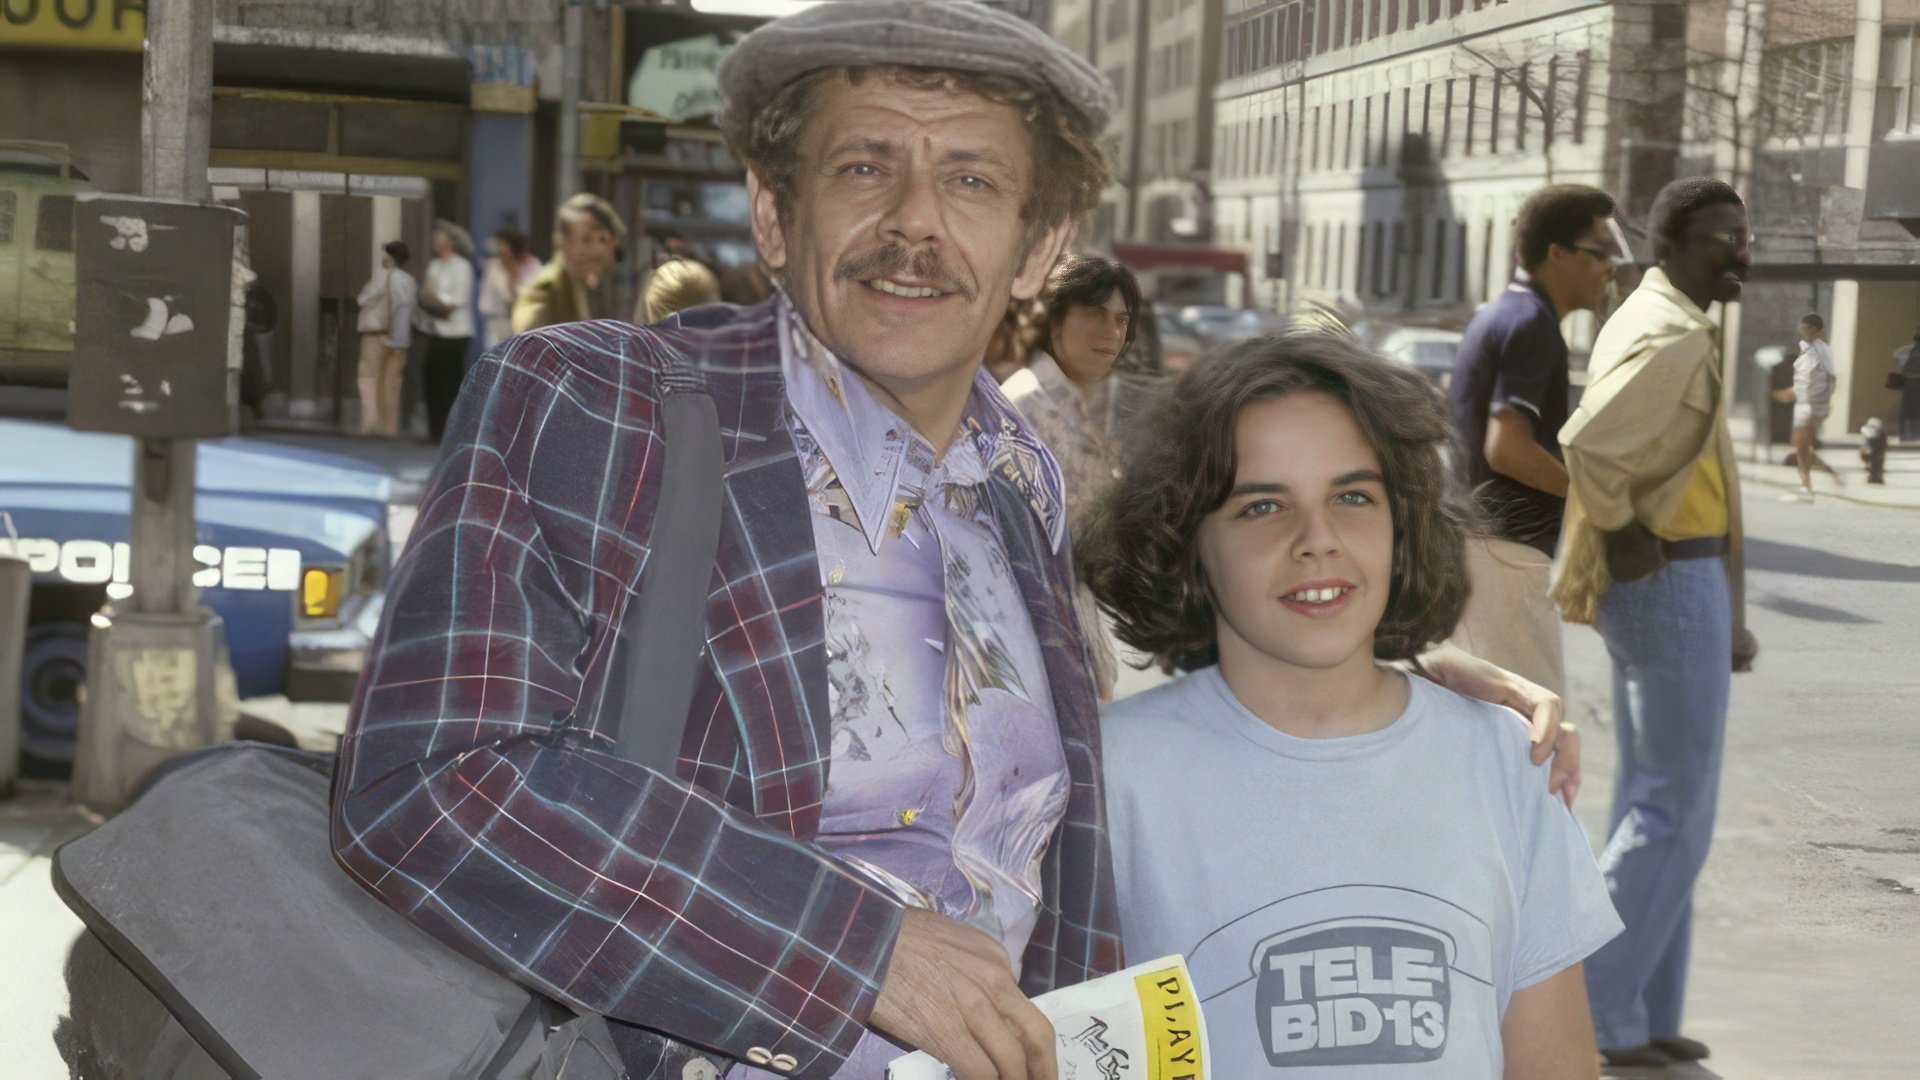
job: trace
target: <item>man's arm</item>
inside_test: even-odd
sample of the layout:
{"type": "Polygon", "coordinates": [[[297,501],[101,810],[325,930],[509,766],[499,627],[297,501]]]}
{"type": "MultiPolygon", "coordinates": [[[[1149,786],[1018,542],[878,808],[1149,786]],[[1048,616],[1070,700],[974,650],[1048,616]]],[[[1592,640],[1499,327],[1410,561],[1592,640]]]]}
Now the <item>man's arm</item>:
{"type": "Polygon", "coordinates": [[[796,1059],[795,1076],[829,1076],[863,1033],[900,928],[901,906],[820,852],[701,791],[616,757],[606,736],[574,716],[583,677],[612,632],[587,606],[595,564],[579,542],[549,546],[567,527],[567,506],[546,506],[539,496],[571,485],[564,502],[593,508],[602,464],[615,458],[614,426],[587,413],[602,390],[572,385],[569,367],[538,337],[521,339],[483,359],[456,409],[449,445],[389,590],[383,621],[360,686],[336,774],[332,840],[338,859],[364,886],[428,931],[576,1010],[596,1012],[742,1057],[755,1048],[796,1059]]]}
{"type": "Polygon", "coordinates": [[[1564,703],[1558,695],[1513,673],[1470,654],[1450,643],[1443,643],[1428,650],[1413,662],[1414,671],[1454,692],[1514,710],[1528,721],[1531,759],[1537,766],[1553,758],[1549,789],[1570,807],[1580,785],[1580,739],[1576,726],[1562,724],[1564,703]]]}
{"type": "Polygon", "coordinates": [[[1563,498],[1569,489],[1566,467],[1535,440],[1533,417],[1524,409],[1510,403],[1490,413],[1484,450],[1489,467],[1495,472],[1533,488],[1563,498]]]}
{"type": "Polygon", "coordinates": [[[1501,1027],[1505,1077],[1509,1080],[1598,1080],[1599,1061],[1581,966],[1576,964],[1533,985],[1512,993],[1501,1027]]]}

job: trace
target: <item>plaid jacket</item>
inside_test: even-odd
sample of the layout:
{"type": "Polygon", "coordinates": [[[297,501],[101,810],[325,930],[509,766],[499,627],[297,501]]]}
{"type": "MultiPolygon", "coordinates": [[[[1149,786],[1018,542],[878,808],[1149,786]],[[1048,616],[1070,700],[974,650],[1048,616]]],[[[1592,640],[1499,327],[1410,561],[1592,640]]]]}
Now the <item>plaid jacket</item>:
{"type": "MultiPolygon", "coordinates": [[[[710,307],[650,329],[610,322],[558,326],[514,339],[482,358],[461,392],[440,464],[392,581],[378,637],[357,691],[336,779],[332,840],[340,863],[367,888],[430,932],[543,993],[611,1019],[634,1073],[646,1076],[684,1059],[676,1039],[737,1057],[791,1054],[796,1076],[830,1076],[860,1037],[902,916],[897,903],[814,846],[830,757],[822,591],[802,473],[785,422],[785,397],[772,304],[746,309],[710,307]],[[663,453],[655,425],[661,360],[668,350],[704,371],[728,457],[723,523],[707,612],[710,662],[687,717],[677,777],[653,774],[610,753],[621,717],[597,713],[624,608],[643,576],[663,453]]],[[[1064,548],[1056,555],[1010,476],[995,475],[987,490],[1047,663],[1072,785],[1069,806],[1042,868],[1046,903],[1025,960],[1022,985],[1033,994],[1121,967],[1099,766],[1096,706],[1064,548]]],[[[978,422],[1019,423],[1000,398],[978,422]]]]}

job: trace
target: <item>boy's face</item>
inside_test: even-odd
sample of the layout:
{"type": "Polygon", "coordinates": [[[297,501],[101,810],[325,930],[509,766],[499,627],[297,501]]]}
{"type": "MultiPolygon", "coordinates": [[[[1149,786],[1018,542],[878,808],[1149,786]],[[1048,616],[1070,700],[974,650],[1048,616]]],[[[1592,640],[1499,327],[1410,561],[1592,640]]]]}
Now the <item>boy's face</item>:
{"type": "Polygon", "coordinates": [[[1392,581],[1394,529],[1381,463],[1343,400],[1311,391],[1257,402],[1240,411],[1235,434],[1236,473],[1233,490],[1223,505],[1203,520],[1196,539],[1216,608],[1216,629],[1222,664],[1277,664],[1323,670],[1351,663],[1372,663],[1373,634],[1384,614],[1392,581]]]}

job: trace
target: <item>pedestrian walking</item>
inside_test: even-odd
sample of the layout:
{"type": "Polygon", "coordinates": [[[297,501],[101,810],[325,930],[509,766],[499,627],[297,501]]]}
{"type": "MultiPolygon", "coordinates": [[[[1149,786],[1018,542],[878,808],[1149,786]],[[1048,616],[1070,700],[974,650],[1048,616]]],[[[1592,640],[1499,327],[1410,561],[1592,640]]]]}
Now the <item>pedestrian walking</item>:
{"type": "Polygon", "coordinates": [[[626,224],[607,201],[591,193],[578,193],[564,202],[556,216],[553,257],[517,295],[512,310],[511,327],[516,334],[547,326],[608,317],[612,312],[596,303],[626,235],[626,224]]]}
{"type": "Polygon", "coordinates": [[[1745,627],[1739,479],[1725,415],[1718,332],[1706,308],[1738,299],[1752,263],[1746,206],[1730,186],[1713,178],[1677,180],[1659,192],[1649,215],[1656,265],[1606,322],[1592,348],[1587,389],[1560,436],[1570,481],[1564,535],[1554,570],[1553,594],[1566,620],[1596,625],[1611,655],[1619,760],[1610,836],[1600,861],[1626,931],[1586,961],[1586,979],[1599,1046],[1614,1065],[1655,1065],[1707,1056],[1707,1047],[1681,1034],[1695,882],[1709,850],[1717,799],[1731,672],[1748,670],[1759,647],[1745,627]]]}
{"type": "MultiPolygon", "coordinates": [[[[1067,254],[1050,273],[1043,293],[1045,341],[1022,368],[1006,379],[1001,388],[1062,466],[1069,522],[1076,534],[1083,530],[1092,506],[1118,476],[1118,451],[1106,425],[1114,364],[1134,345],[1142,292],[1133,273],[1119,260],[1101,254],[1067,254]]],[[[1082,582],[1075,588],[1076,603],[1092,649],[1096,686],[1103,701],[1109,699],[1118,676],[1118,661],[1090,593],[1082,582]]]]}
{"type": "MultiPolygon", "coordinates": [[[[902,1048],[925,1049],[964,1076],[1053,1076],[1055,1035],[1026,995],[1120,969],[1122,960],[1103,810],[1094,689],[1075,615],[1060,468],[979,365],[1009,299],[1036,296],[1069,231],[1096,207],[1109,178],[1098,140],[1115,102],[1101,74],[1029,23],[990,6],[916,0],[840,0],[761,25],[736,45],[718,68],[726,141],[746,173],[756,247],[783,286],[758,307],[705,306],[657,328],[606,319],[525,333],[482,358],[455,413],[440,466],[394,576],[338,758],[332,837],[340,864],[415,925],[578,1013],[602,1016],[635,1075],[877,1079],[902,1048]],[[701,450],[666,442],[663,400],[702,408],[686,391],[703,386],[718,419],[713,455],[725,459],[711,576],[693,635],[622,642],[628,604],[658,588],[651,551],[687,518],[655,520],[669,463],[701,450]],[[620,656],[684,666],[704,653],[688,706],[674,715],[623,697],[620,656]],[[622,758],[616,748],[643,721],[680,730],[678,760],[662,770],[622,758]]],[[[1442,676],[1550,714],[1558,705],[1520,681],[1458,656],[1442,676]]],[[[568,254],[520,297],[515,326],[552,322],[578,263],[568,254]]],[[[596,211],[571,201],[572,235],[613,231],[596,211]]]]}
{"type": "Polygon", "coordinates": [[[394,437],[399,431],[402,390],[419,286],[406,270],[411,251],[403,241],[395,240],[383,245],[380,269],[371,277],[358,295],[360,350],[356,383],[360,401],[360,435],[394,437]]]}
{"type": "Polygon", "coordinates": [[[1900,414],[1900,438],[1903,443],[1920,441],[1920,329],[1916,329],[1913,342],[1895,351],[1894,358],[1899,385],[1902,390],[1900,414]]]}
{"type": "Polygon", "coordinates": [[[1801,483],[1800,489],[1782,496],[1780,501],[1812,503],[1814,497],[1811,482],[1811,470],[1817,467],[1829,475],[1837,486],[1844,486],[1844,479],[1816,453],[1818,429],[1829,414],[1831,397],[1837,376],[1830,346],[1823,340],[1824,320],[1816,313],[1809,313],[1800,320],[1798,328],[1800,351],[1793,364],[1793,383],[1792,388],[1773,392],[1774,400],[1793,403],[1791,442],[1801,483]]]}
{"type": "Polygon", "coordinates": [[[482,319],[483,333],[483,349],[491,349],[512,335],[511,314],[518,293],[540,272],[541,263],[531,254],[526,234],[511,227],[498,230],[488,241],[490,255],[483,270],[477,310],[482,319]]]}
{"type": "Polygon", "coordinates": [[[1621,930],[1584,833],[1527,753],[1524,729],[1509,712],[1432,685],[1382,662],[1412,660],[1450,632],[1467,596],[1465,511],[1442,458],[1451,435],[1445,403],[1422,375],[1368,354],[1347,334],[1296,333],[1244,343],[1194,369],[1148,411],[1121,478],[1103,497],[1077,553],[1126,642],[1187,675],[1103,709],[1101,728],[1121,927],[1130,957],[1184,954],[1206,1014],[1213,1075],[1237,1080],[1290,1073],[1354,1080],[1404,1075],[1465,1078],[1594,1076],[1595,1055],[1580,961],[1621,930]]]}
{"type": "Polygon", "coordinates": [[[465,230],[450,222],[436,222],[432,236],[434,257],[428,265],[421,295],[420,328],[425,338],[426,352],[422,372],[423,394],[427,408],[429,438],[437,444],[441,440],[464,375],[466,356],[474,335],[473,300],[475,274],[471,260],[471,242],[465,230]]]}
{"type": "Polygon", "coordinates": [[[1558,436],[1569,415],[1569,355],[1560,322],[1573,311],[1597,311],[1605,305],[1621,252],[1615,239],[1614,200],[1604,191],[1580,185],[1553,185],[1536,192],[1523,204],[1515,223],[1515,256],[1525,275],[1472,317],[1457,352],[1449,387],[1451,417],[1458,442],[1456,460],[1474,499],[1483,531],[1468,543],[1468,563],[1473,589],[1453,638],[1461,648],[1563,694],[1565,670],[1559,613],[1549,594],[1552,560],[1560,535],[1568,480],[1558,436]]]}
{"type": "Polygon", "coordinates": [[[643,325],[654,324],[681,310],[699,305],[719,302],[721,298],[719,281],[712,271],[703,264],[691,258],[673,258],[656,267],[645,286],[634,321],[643,325]]]}

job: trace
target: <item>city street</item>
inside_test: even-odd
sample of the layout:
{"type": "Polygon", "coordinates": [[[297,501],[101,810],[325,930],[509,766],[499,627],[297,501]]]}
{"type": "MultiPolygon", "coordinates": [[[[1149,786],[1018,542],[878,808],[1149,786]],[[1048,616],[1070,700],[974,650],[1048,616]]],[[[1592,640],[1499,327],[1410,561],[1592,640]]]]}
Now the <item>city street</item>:
{"type": "MultiPolygon", "coordinates": [[[[1813,506],[1778,503],[1776,490],[1749,483],[1744,487],[1749,544],[1749,622],[1763,648],[1754,673],[1734,677],[1725,774],[1714,848],[1698,891],[1687,1032],[1715,1049],[1706,1066],[1663,1074],[1743,1080],[1911,1078],[1920,1059],[1920,1031],[1911,1012],[1920,995],[1920,867],[1920,669],[1913,663],[1915,610],[1920,603],[1920,513],[1822,500],[1813,506]]],[[[1597,846],[1602,842],[1615,756],[1607,656],[1597,632],[1568,626],[1566,636],[1573,712],[1586,733],[1583,789],[1576,806],[1597,846]]],[[[1618,1077],[1659,1076],[1659,1071],[1620,1070],[1618,1077]]]]}

